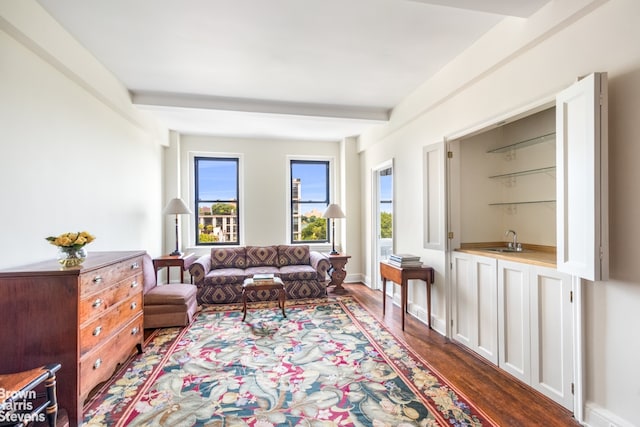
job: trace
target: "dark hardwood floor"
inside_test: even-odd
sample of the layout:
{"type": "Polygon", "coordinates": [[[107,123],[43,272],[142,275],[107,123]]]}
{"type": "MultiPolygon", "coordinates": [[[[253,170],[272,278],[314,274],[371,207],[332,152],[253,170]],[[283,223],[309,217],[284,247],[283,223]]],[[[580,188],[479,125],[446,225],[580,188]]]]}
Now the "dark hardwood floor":
{"type": "Polygon", "coordinates": [[[405,317],[405,332],[401,328],[401,310],[388,299],[386,305],[386,316],[382,320],[382,292],[372,290],[362,284],[345,284],[348,294],[354,297],[390,329],[396,335],[408,343],[416,353],[426,360],[461,392],[492,419],[502,426],[579,426],[572,413],[483,359],[463,347],[449,340],[433,330],[419,320],[410,315],[405,317]]]}

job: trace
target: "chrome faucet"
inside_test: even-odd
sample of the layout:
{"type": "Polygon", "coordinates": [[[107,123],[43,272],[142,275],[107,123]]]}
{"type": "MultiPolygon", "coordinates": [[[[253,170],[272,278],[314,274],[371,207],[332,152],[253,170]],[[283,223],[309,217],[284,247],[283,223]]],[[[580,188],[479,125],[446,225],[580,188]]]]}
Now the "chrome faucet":
{"type": "Polygon", "coordinates": [[[511,232],[513,235],[513,241],[508,243],[508,247],[516,251],[521,250],[521,246],[517,241],[517,233],[513,230],[510,229],[505,232],[505,237],[507,237],[511,232]]]}

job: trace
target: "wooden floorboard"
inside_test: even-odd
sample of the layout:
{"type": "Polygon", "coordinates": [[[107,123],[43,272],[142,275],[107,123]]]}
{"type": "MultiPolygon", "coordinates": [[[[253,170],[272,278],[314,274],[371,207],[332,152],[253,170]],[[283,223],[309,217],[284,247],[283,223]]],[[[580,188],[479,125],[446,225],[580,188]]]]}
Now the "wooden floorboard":
{"type": "Polygon", "coordinates": [[[386,325],[389,330],[409,344],[414,351],[429,363],[455,387],[480,409],[501,426],[579,426],[569,411],[460,345],[445,338],[437,332],[430,330],[426,324],[410,315],[405,317],[405,331],[401,327],[401,310],[388,298],[386,304],[386,316],[382,320],[382,292],[373,290],[362,284],[345,284],[348,294],[354,297],[375,316],[386,325]]]}

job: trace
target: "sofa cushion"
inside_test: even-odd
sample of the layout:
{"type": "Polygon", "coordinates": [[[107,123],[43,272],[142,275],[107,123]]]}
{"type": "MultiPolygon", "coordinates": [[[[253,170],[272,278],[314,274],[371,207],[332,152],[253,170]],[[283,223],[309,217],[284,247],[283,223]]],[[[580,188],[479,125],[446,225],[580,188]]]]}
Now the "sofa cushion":
{"type": "Polygon", "coordinates": [[[267,266],[271,266],[278,267],[278,246],[246,246],[246,268],[250,267],[267,266]]]}
{"type": "Polygon", "coordinates": [[[168,284],[156,286],[144,295],[144,303],[145,307],[151,305],[180,305],[187,304],[194,300],[196,295],[196,286],[189,284],[168,284]]]}
{"type": "Polygon", "coordinates": [[[245,247],[235,247],[231,248],[212,248],[211,253],[211,269],[232,268],[244,269],[246,266],[246,251],[245,247]]]}
{"type": "Polygon", "coordinates": [[[310,280],[315,280],[317,277],[317,272],[312,266],[308,265],[291,265],[287,266],[280,267],[280,276],[284,282],[285,281],[310,280]]]}
{"type": "Polygon", "coordinates": [[[280,266],[293,265],[310,265],[310,250],[308,245],[278,245],[279,264],[280,266]]]}
{"type": "Polygon", "coordinates": [[[204,281],[204,285],[218,285],[243,283],[247,276],[244,269],[232,268],[221,268],[212,270],[205,276],[204,281]]]}

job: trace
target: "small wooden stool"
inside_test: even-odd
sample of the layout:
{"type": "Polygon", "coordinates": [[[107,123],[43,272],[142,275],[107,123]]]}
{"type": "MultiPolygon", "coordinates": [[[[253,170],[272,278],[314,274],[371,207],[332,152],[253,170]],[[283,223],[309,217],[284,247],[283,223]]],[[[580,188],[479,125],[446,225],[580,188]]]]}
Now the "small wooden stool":
{"type": "Polygon", "coordinates": [[[265,290],[269,291],[272,290],[278,290],[278,305],[281,309],[283,315],[286,319],[285,307],[286,295],[283,282],[280,277],[274,277],[273,281],[261,282],[254,282],[253,278],[249,278],[244,281],[242,292],[243,316],[242,321],[245,321],[247,313],[247,292],[265,290]]]}

